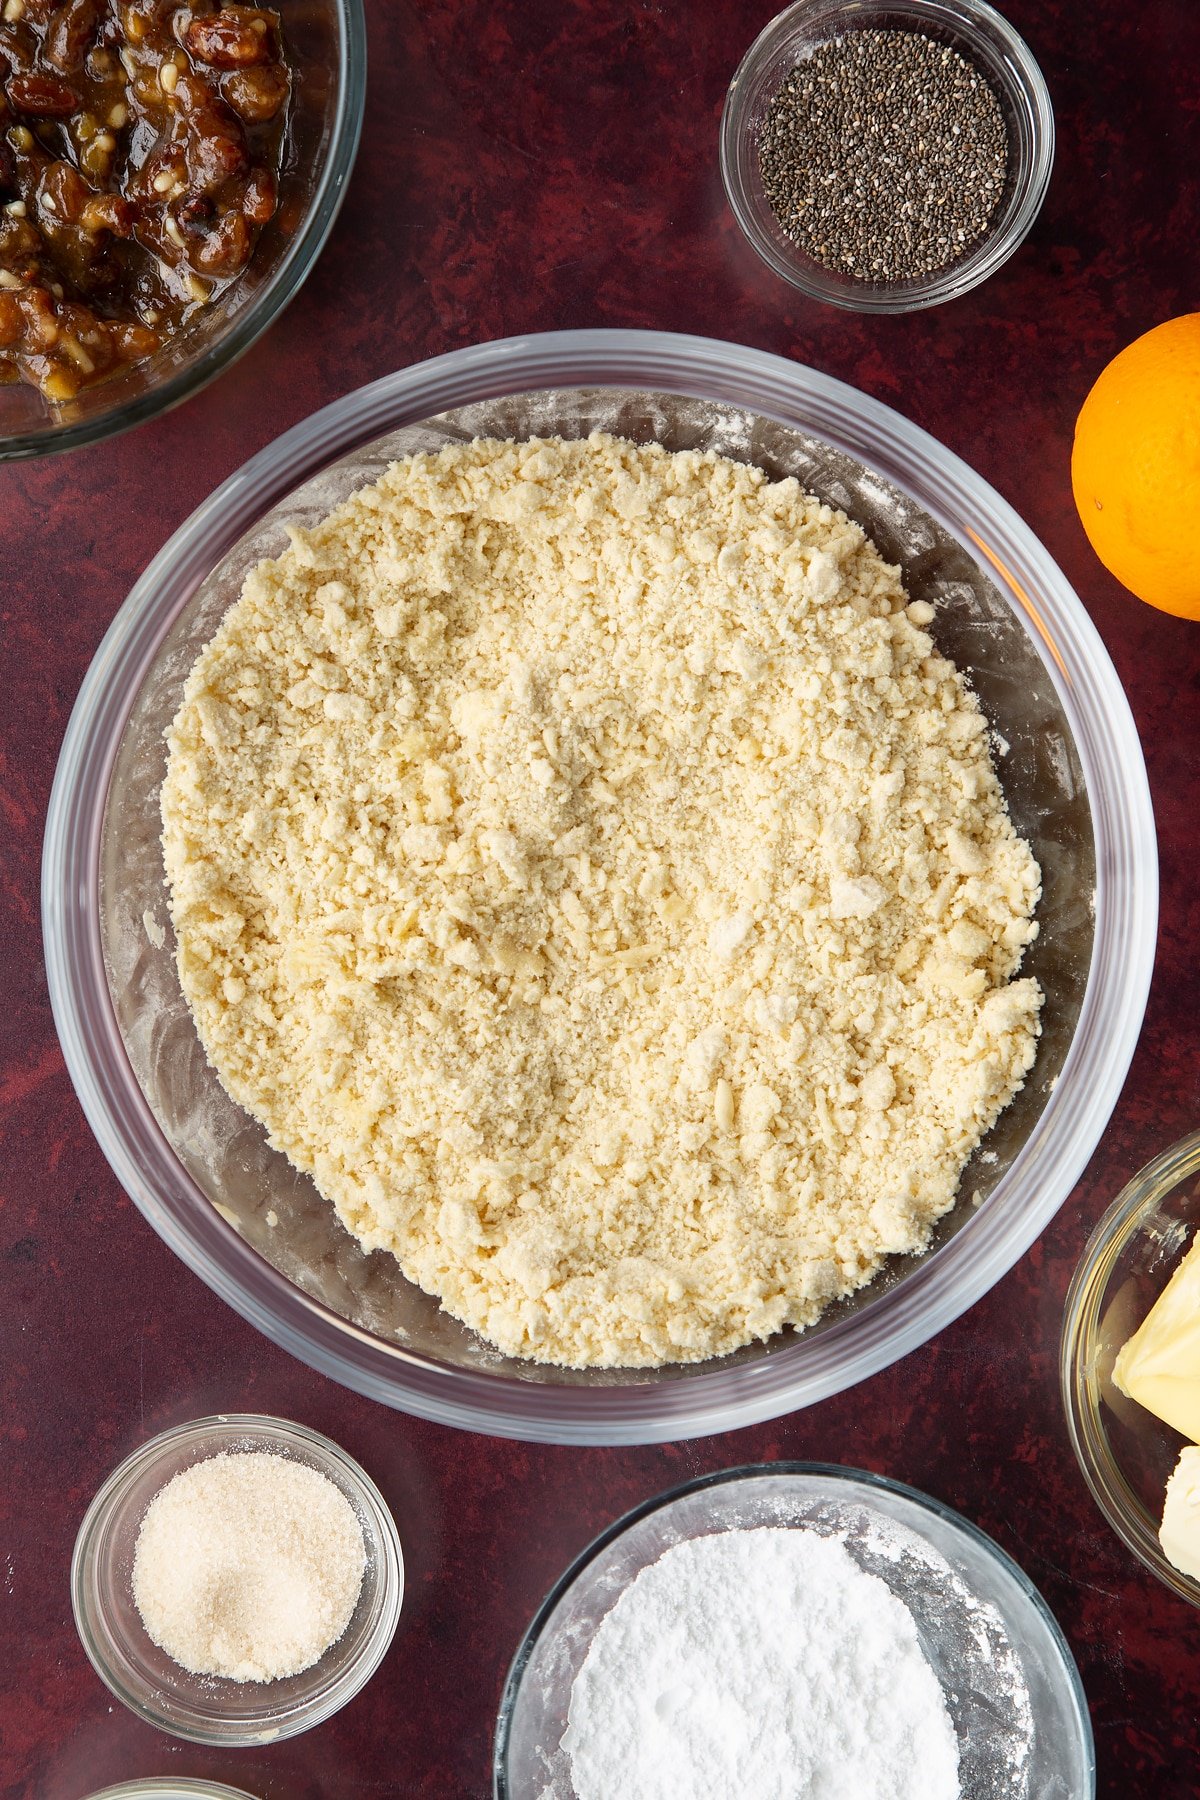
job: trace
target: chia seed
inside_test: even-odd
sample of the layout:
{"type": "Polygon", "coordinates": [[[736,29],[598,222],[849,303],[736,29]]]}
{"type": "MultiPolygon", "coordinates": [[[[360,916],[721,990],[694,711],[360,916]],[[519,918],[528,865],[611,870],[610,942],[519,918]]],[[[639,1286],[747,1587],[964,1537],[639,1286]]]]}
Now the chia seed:
{"type": "Polygon", "coordinates": [[[998,98],[980,69],[951,47],[914,31],[852,30],[821,44],[786,77],[771,99],[758,138],[758,157],[765,195],[783,231],[811,257],[829,269],[870,282],[888,282],[932,274],[954,264],[984,237],[1004,190],[1009,150],[1007,128],[998,98]]]}

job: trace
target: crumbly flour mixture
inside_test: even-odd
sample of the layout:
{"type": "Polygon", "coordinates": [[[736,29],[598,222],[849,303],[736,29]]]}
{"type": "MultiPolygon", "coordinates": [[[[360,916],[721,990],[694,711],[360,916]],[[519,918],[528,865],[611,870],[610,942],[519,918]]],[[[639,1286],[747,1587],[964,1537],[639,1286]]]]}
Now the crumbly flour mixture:
{"type": "Polygon", "coordinates": [[[570,1756],[572,1785],[579,1800],[723,1800],[738,1794],[761,1800],[959,1800],[958,1746],[942,1690],[923,1653],[912,1614],[879,1577],[860,1569],[841,1542],[806,1530],[763,1528],[726,1532],[679,1543],[639,1574],[602,1621],[573,1686],[563,1747],[570,1756]]]}
{"type": "Polygon", "coordinates": [[[475,442],[405,459],[252,574],[186,683],[163,790],[164,845],[181,980],[207,1054],[227,1090],[317,1184],[364,1246],[392,1251],[406,1274],[505,1352],[563,1365],[648,1365],[705,1358],[816,1318],[830,1302],[869,1281],[889,1254],[920,1249],[953,1199],[963,1164],[1032,1065],[1041,995],[1033,979],[1011,979],[1031,937],[1040,871],[1006,815],[978,703],[924,629],[932,621],[856,525],[798,488],[713,454],[673,454],[598,434],[585,441],[475,442]]]}

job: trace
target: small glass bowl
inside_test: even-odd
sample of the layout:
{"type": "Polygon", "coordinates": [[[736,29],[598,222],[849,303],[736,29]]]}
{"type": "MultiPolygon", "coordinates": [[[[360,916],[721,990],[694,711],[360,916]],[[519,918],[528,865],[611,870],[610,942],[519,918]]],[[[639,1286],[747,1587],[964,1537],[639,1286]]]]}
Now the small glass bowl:
{"type": "Polygon", "coordinates": [[[751,246],[775,273],[808,296],[843,308],[873,313],[900,313],[925,308],[956,298],[988,278],[1014,253],[1027,234],[1042,204],[1053,164],[1055,135],[1053,110],[1044,78],[1027,45],[1002,16],[983,0],[798,0],[768,24],[748,51],[729,86],[722,118],[720,148],[722,177],[733,213],[751,246]],[[838,272],[815,261],[783,230],[765,194],[757,152],[758,136],[770,102],[784,78],[822,44],[851,30],[912,30],[948,44],[983,71],[1000,102],[1010,138],[1006,184],[985,236],[954,263],[936,272],[893,282],[870,282],[838,272]]]}
{"type": "Polygon", "coordinates": [[[293,100],[274,217],[265,228],[245,271],[183,330],[146,361],[128,365],[108,379],[84,389],[70,403],[50,404],[33,386],[18,382],[0,384],[0,462],[83,446],[131,428],[191,397],[245,353],[276,319],[301,287],[326,242],[345,193],[359,144],[366,90],[366,35],[363,0],[310,0],[287,9],[288,50],[294,74],[293,100]]]}
{"type": "Polygon", "coordinates": [[[132,1780],[109,1787],[90,1796],[88,1800],[256,1800],[246,1790],[203,1780],[161,1777],[132,1780]]]}
{"type": "Polygon", "coordinates": [[[1200,1225],[1200,1134],[1197,1130],[1155,1158],[1132,1179],[1098,1222],[1078,1265],[1067,1297],[1060,1364],[1063,1401],[1072,1444],[1088,1487],[1110,1526],[1137,1558],[1177,1595],[1200,1608],[1200,1583],[1174,1568],[1165,1558],[1158,1537],[1166,1485],[1186,1439],[1114,1387],[1111,1374],[1118,1351],[1148,1315],[1200,1225]]]}
{"type": "Polygon", "coordinates": [[[110,1475],[90,1504],[76,1540],[71,1569],[72,1602],[77,1629],[93,1667],[117,1698],[143,1719],[178,1738],[225,1747],[264,1743],[297,1734],[324,1721],[354,1696],[376,1671],[394,1636],[403,1600],[403,1565],[399,1536],[383,1498],[362,1468],[334,1443],[298,1424],[269,1417],[231,1414],[197,1420],[168,1430],[139,1448],[110,1475]],[[190,1674],[148,1638],[132,1594],[132,1565],[138,1530],[151,1499],[181,1470],[221,1452],[274,1452],[305,1464],[331,1479],[353,1508],[363,1531],[367,1563],[357,1607],[344,1633],[312,1667],[296,1675],[264,1684],[190,1674]]]}
{"type": "Polygon", "coordinates": [[[880,1578],[911,1611],[924,1654],[943,1689],[958,1741],[961,1790],[973,1800],[1045,1800],[1053,1794],[1088,1800],[1095,1794],[1095,1754],[1086,1698],[1070,1651],[1045,1601],[1021,1569],[983,1532],[935,1499],[883,1476],[834,1465],[784,1462],[734,1468],[699,1478],[652,1499],[616,1522],[581,1554],[550,1591],[528,1629],[511,1666],[499,1708],[492,1763],[494,1800],[572,1800],[569,1753],[562,1748],[573,1684],[603,1619],[644,1569],[678,1543],[720,1532],[764,1527],[805,1529],[840,1538],[858,1566],[880,1578]]]}

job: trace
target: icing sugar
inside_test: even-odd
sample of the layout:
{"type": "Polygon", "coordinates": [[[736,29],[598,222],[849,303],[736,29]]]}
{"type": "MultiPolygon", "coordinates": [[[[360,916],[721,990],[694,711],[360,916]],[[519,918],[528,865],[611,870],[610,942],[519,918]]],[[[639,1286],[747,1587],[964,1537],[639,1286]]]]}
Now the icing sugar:
{"type": "Polygon", "coordinates": [[[923,1653],[912,1614],[879,1577],[860,1569],[841,1541],[813,1531],[765,1528],[724,1532],[679,1543],[641,1572],[603,1621],[573,1686],[564,1743],[578,1800],[724,1800],[731,1794],[755,1795],[755,1800],[959,1800],[958,1747],[943,1692],[923,1653]]]}

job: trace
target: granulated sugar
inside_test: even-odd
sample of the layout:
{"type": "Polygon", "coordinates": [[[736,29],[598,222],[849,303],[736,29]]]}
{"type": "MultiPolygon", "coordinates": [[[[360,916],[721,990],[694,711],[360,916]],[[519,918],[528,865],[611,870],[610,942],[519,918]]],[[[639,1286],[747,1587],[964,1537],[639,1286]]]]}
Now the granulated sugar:
{"type": "Polygon", "coordinates": [[[736,1794],[774,1800],[959,1800],[958,1745],[941,1688],[922,1651],[913,1616],[880,1578],[861,1569],[841,1542],[813,1531],[763,1528],[722,1533],[677,1544],[641,1573],[602,1622],[573,1687],[563,1748],[570,1754],[573,1789],[582,1800],[724,1800],[736,1794]]]}
{"type": "Polygon", "coordinates": [[[349,1502],[325,1474],[279,1455],[257,1451],[215,1455],[177,1474],[152,1500],[139,1529],[133,1569],[133,1595],[147,1633],[172,1659],[193,1673],[261,1683],[296,1674],[311,1666],[346,1631],[361,1589],[366,1559],[361,1526],[349,1502]]]}

